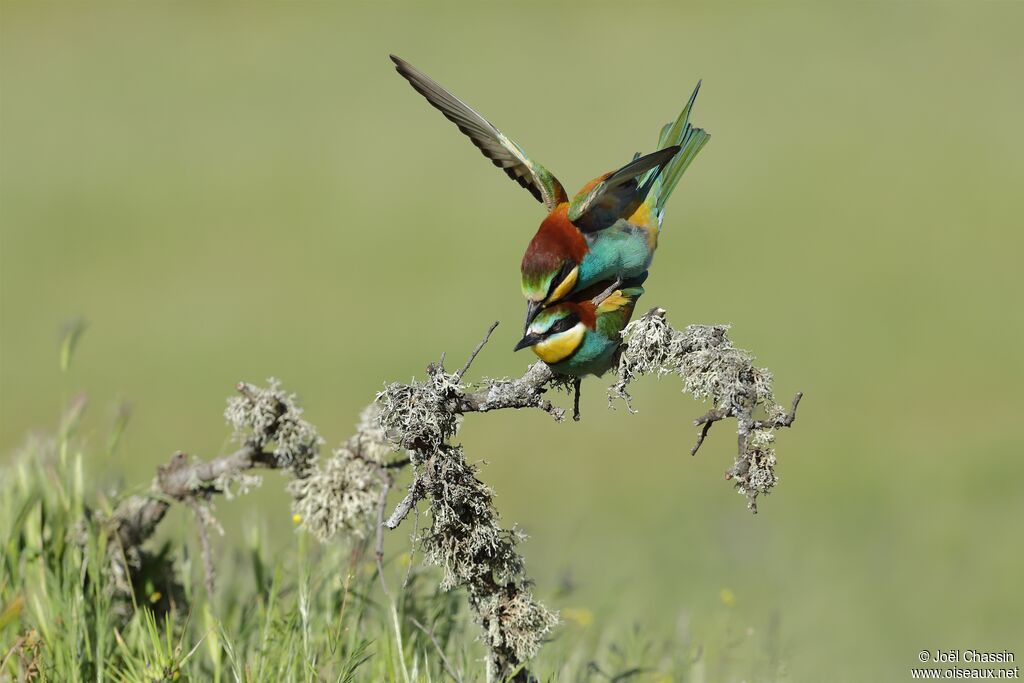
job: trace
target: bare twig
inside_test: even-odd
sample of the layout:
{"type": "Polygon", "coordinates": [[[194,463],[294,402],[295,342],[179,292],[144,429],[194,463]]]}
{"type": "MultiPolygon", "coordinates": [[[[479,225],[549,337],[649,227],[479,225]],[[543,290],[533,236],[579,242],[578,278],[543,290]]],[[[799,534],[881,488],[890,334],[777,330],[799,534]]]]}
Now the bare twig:
{"type": "Polygon", "coordinates": [[[695,456],[706,437],[713,423],[724,419],[730,415],[730,409],[723,409],[719,408],[710,410],[703,416],[694,421],[694,426],[699,426],[703,425],[701,431],[695,444],[691,450],[691,456],[695,456]]]}
{"type": "Polygon", "coordinates": [[[193,498],[189,498],[189,504],[193,510],[197,527],[202,561],[204,573],[204,581],[207,594],[211,599],[214,594],[215,582],[215,570],[212,557],[212,551],[208,532],[206,516],[200,508],[201,503],[193,498]]]}
{"type": "Polygon", "coordinates": [[[707,435],[713,422],[709,420],[703,424],[703,426],[698,436],[696,443],[691,449],[691,456],[695,456],[707,435]]]}
{"type": "Polygon", "coordinates": [[[413,566],[413,561],[415,557],[415,553],[419,537],[419,528],[420,520],[419,509],[414,507],[413,510],[414,516],[412,533],[410,537],[411,541],[411,545],[409,553],[409,559],[402,585],[403,591],[408,585],[412,574],[413,566]]]}
{"type": "Polygon", "coordinates": [[[414,617],[409,617],[413,624],[425,634],[426,634],[434,646],[449,676],[457,683],[461,683],[461,677],[454,669],[436,638],[432,629],[429,630],[414,617]]]}
{"type": "Polygon", "coordinates": [[[500,321],[494,321],[485,334],[484,338],[480,341],[474,350],[470,355],[463,367],[459,371],[454,374],[457,379],[461,379],[469,369],[471,365],[484,346],[489,340],[491,335],[498,325],[500,321]]]}
{"type": "Polygon", "coordinates": [[[798,406],[803,396],[803,392],[798,392],[795,396],[792,402],[790,411],[779,418],[775,420],[763,421],[755,421],[751,427],[755,429],[767,429],[779,427],[790,427],[796,419],[796,414],[798,406]]]}
{"type": "Polygon", "coordinates": [[[423,486],[419,478],[415,478],[410,486],[407,494],[384,523],[382,525],[391,530],[396,529],[424,495],[423,486]]]}
{"type": "Polygon", "coordinates": [[[382,589],[386,597],[391,601],[392,597],[384,576],[383,565],[383,560],[384,552],[383,548],[384,542],[384,516],[386,508],[387,498],[390,489],[390,485],[382,487],[379,499],[377,511],[377,516],[375,530],[375,538],[374,551],[378,574],[382,589]]]}
{"type": "Polygon", "coordinates": [[[487,412],[500,409],[538,408],[550,414],[558,421],[564,420],[565,410],[557,407],[542,396],[556,376],[544,362],[536,361],[521,378],[513,380],[495,380],[489,382],[479,390],[461,395],[458,400],[457,409],[458,413],[479,412],[487,412]]]}

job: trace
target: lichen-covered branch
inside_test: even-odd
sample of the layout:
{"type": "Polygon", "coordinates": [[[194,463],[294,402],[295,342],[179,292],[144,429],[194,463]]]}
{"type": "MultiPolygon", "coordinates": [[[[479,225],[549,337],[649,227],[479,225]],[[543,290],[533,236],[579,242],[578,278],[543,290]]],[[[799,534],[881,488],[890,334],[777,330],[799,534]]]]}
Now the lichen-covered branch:
{"type": "Polygon", "coordinates": [[[565,409],[555,406],[548,400],[544,398],[544,392],[553,387],[571,387],[572,379],[558,377],[544,362],[536,361],[522,377],[514,380],[509,379],[489,380],[484,383],[483,387],[468,393],[459,393],[455,406],[457,413],[462,414],[473,412],[482,413],[502,409],[537,408],[548,413],[557,421],[563,421],[566,413],[565,409]]]}
{"type": "Polygon", "coordinates": [[[674,374],[682,379],[684,391],[698,399],[711,401],[714,407],[693,424],[702,428],[690,454],[696,454],[714,423],[730,417],[736,418],[738,446],[734,464],[726,473],[726,479],[734,482],[740,493],[746,496],[748,508],[756,514],[758,495],[770,493],[778,481],[775,469],[777,462],[773,444],[777,428],[792,426],[802,394],[797,393],[789,412],[776,402],[771,385],[773,376],[767,369],[755,367],[750,353],[734,347],[727,336],[728,325],[708,326],[692,325],[681,331],[668,324],[663,309],[656,308],[628,325],[623,334],[625,342],[617,369],[618,380],[609,390],[610,402],[621,398],[632,411],[627,388],[630,382],[645,374],[665,375],[674,374]],[[758,409],[764,413],[764,419],[754,419],[758,409]]]}
{"type": "Polygon", "coordinates": [[[151,537],[173,502],[182,502],[194,510],[199,528],[200,548],[207,586],[212,592],[213,582],[212,552],[206,526],[217,526],[212,511],[212,497],[218,493],[230,498],[261,484],[260,478],[251,474],[254,469],[282,469],[294,478],[288,485],[294,511],[302,525],[324,541],[340,531],[362,537],[371,525],[372,501],[378,498],[382,489],[392,484],[392,470],[408,464],[408,459],[386,460],[393,450],[376,423],[376,406],[366,409],[354,435],[323,464],[319,463],[319,450],[323,441],[314,427],[304,419],[294,395],[285,393],[274,379],[266,389],[241,382],[236,388],[239,394],[228,401],[225,417],[242,447],[233,452],[206,462],[191,459],[183,452],[175,453],[168,464],[159,468],[148,493],[126,497],[106,522],[115,534],[116,543],[111,566],[121,598],[126,598],[134,588],[132,578],[148,560],[143,544],[151,537]]]}
{"type": "MultiPolygon", "coordinates": [[[[545,364],[537,362],[519,380],[491,380],[475,391],[468,391],[461,381],[465,369],[449,375],[441,363],[429,365],[426,382],[390,385],[376,397],[381,409],[380,424],[396,447],[409,451],[415,474],[408,493],[385,523],[388,528],[396,528],[420,499],[427,499],[432,526],[417,538],[426,562],[442,568],[442,589],[464,588],[489,654],[489,669],[500,679],[531,680],[531,675],[523,664],[533,657],[557,621],[557,616],[535,600],[516,545],[523,537],[519,531],[501,527],[493,501],[493,491],[477,478],[475,467],[467,463],[462,447],[451,443],[464,414],[510,408],[537,408],[563,420],[565,411],[555,407],[542,395],[554,385],[563,384],[545,364]]],[[[479,345],[470,360],[480,352],[479,345]]]]}
{"type": "Polygon", "coordinates": [[[305,472],[315,460],[322,441],[314,427],[304,420],[293,395],[284,394],[276,380],[271,380],[269,389],[262,389],[246,383],[236,385],[239,395],[228,400],[225,416],[241,446],[237,451],[210,461],[190,461],[184,451],[175,453],[168,464],[159,468],[149,492],[126,499],[115,510],[112,521],[122,544],[127,548],[136,547],[149,538],[173,501],[192,500],[222,492],[230,496],[259,484],[259,479],[246,473],[255,468],[281,469],[288,468],[299,474],[305,472]]]}
{"type": "MultiPolygon", "coordinates": [[[[421,501],[426,501],[431,527],[415,537],[427,562],[442,569],[442,589],[463,588],[489,652],[489,670],[499,679],[533,680],[526,666],[557,622],[557,616],[535,600],[517,545],[524,535],[500,525],[491,489],[478,479],[476,467],[468,463],[462,446],[453,442],[465,415],[504,409],[539,409],[561,422],[567,414],[546,396],[554,388],[574,395],[574,418],[578,419],[579,381],[557,375],[543,362],[535,362],[520,379],[489,379],[475,385],[465,383],[465,375],[493,332],[495,322],[461,369],[449,374],[442,359],[428,366],[425,380],[387,386],[362,413],[355,434],[322,463],[318,455],[323,439],[304,418],[294,398],[272,381],[267,389],[241,383],[225,414],[242,446],[235,452],[207,462],[191,462],[181,452],[159,470],[149,494],[130,497],[117,508],[111,520],[125,561],[111,563],[127,580],[138,565],[142,545],[175,500],[190,504],[204,523],[214,520],[208,504],[214,494],[234,495],[260,483],[249,471],[258,468],[284,469],[293,477],[287,486],[298,522],[324,542],[339,534],[361,538],[374,531],[379,567],[383,548],[383,529],[395,529],[421,501]],[[384,508],[397,471],[411,464],[414,473],[406,495],[388,517],[384,508]]],[[[770,493],[778,481],[773,443],[776,429],[792,426],[802,394],[797,395],[788,411],[775,401],[768,370],[754,366],[751,354],[734,347],[727,336],[728,326],[690,326],[680,332],[667,323],[663,309],[655,309],[626,327],[608,403],[622,399],[632,412],[628,386],[642,375],[679,376],[684,391],[713,405],[694,425],[700,429],[692,454],[697,452],[714,424],[734,417],[737,425],[737,453],[725,478],[732,480],[755,513],[758,495],[770,493]]],[[[210,591],[213,573],[208,540],[201,529],[202,548],[210,591]]]]}
{"type": "MultiPolygon", "coordinates": [[[[499,527],[490,489],[477,479],[475,469],[467,464],[461,446],[451,444],[465,414],[512,408],[538,408],[563,421],[566,412],[544,397],[549,388],[575,389],[574,417],[578,417],[578,380],[556,376],[545,363],[537,362],[519,379],[486,380],[476,388],[463,384],[464,374],[493,331],[493,325],[461,371],[449,375],[441,362],[428,366],[426,381],[389,385],[378,396],[380,426],[396,448],[409,452],[415,475],[406,495],[384,524],[394,530],[421,500],[427,499],[432,521],[430,531],[418,538],[428,562],[443,568],[442,588],[465,588],[491,655],[490,665],[499,678],[513,674],[525,681],[531,677],[523,665],[532,657],[558,618],[533,599],[521,556],[514,549],[521,535],[499,527]]],[[[727,475],[747,498],[749,508],[755,512],[757,495],[769,492],[777,483],[775,454],[771,446],[776,428],[792,425],[800,394],[788,413],[774,401],[769,371],[755,367],[749,354],[732,346],[725,326],[691,326],[680,332],[667,323],[663,309],[655,309],[626,328],[610,399],[622,399],[632,411],[627,386],[644,374],[680,376],[684,390],[699,399],[711,400],[715,406],[694,423],[702,429],[691,452],[695,454],[714,423],[730,417],[737,418],[738,449],[736,460],[727,475]],[[758,409],[765,411],[765,419],[753,418],[758,409]]]]}

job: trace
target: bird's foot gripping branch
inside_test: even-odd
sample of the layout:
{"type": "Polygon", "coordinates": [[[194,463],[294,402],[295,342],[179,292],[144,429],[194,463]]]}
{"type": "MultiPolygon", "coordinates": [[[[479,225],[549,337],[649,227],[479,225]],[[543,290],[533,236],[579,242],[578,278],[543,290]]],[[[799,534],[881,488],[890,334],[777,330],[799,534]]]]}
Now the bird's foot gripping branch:
{"type": "MultiPolygon", "coordinates": [[[[190,462],[181,454],[159,472],[149,496],[134,496],[122,502],[111,519],[122,547],[111,567],[121,576],[133,574],[141,549],[172,502],[184,502],[196,509],[209,588],[213,587],[213,565],[203,527],[213,519],[209,508],[213,494],[239,492],[259,482],[247,471],[260,467],[286,470],[293,478],[288,485],[294,511],[302,526],[324,542],[339,534],[362,539],[374,534],[379,569],[385,529],[395,529],[423,501],[430,517],[429,529],[413,534],[426,562],[440,568],[442,589],[463,588],[489,654],[489,671],[501,679],[531,680],[526,666],[557,622],[557,616],[535,600],[517,546],[523,535],[499,525],[491,489],[478,479],[476,468],[468,463],[461,445],[453,443],[464,415],[502,409],[538,408],[561,422],[567,413],[544,396],[551,389],[571,390],[575,381],[557,375],[541,361],[532,365],[522,377],[466,384],[463,377],[498,323],[494,324],[460,371],[449,372],[442,361],[428,366],[425,381],[387,385],[363,413],[355,434],[324,461],[318,456],[322,440],[315,428],[304,420],[295,399],[273,383],[266,390],[240,383],[238,396],[230,400],[226,416],[243,446],[238,451],[209,462],[190,462]],[[386,515],[387,496],[395,481],[395,472],[410,464],[414,473],[406,495],[390,515],[386,515]]],[[[608,400],[630,402],[627,386],[642,375],[678,375],[686,392],[713,405],[694,425],[700,428],[692,454],[699,448],[713,423],[735,417],[738,443],[735,461],[727,473],[755,513],[757,496],[769,493],[778,481],[773,443],[775,429],[792,425],[801,395],[797,394],[788,412],[774,400],[769,371],[753,366],[751,355],[732,346],[725,326],[690,326],[680,332],[667,323],[664,310],[655,309],[627,326],[608,400]]],[[[459,679],[440,652],[451,677],[459,679]]]]}

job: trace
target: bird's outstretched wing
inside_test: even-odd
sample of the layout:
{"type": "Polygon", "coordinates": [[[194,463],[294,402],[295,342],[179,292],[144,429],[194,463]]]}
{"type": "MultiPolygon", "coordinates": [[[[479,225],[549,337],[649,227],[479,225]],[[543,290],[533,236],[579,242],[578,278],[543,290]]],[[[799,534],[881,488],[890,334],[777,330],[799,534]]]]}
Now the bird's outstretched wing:
{"type": "Polygon", "coordinates": [[[567,201],[565,191],[557,179],[542,166],[531,161],[520,147],[474,110],[436,82],[401,58],[391,55],[397,71],[422,95],[447,118],[455,124],[482,152],[489,159],[551,210],[561,203],[567,201]]]}
{"type": "Polygon", "coordinates": [[[636,157],[632,161],[608,175],[587,192],[575,197],[568,211],[568,217],[582,232],[591,232],[609,227],[617,220],[631,214],[645,198],[662,170],[680,150],[680,146],[670,146],[644,156],[636,157]],[[652,171],[641,185],[640,180],[648,171],[652,171]]]}

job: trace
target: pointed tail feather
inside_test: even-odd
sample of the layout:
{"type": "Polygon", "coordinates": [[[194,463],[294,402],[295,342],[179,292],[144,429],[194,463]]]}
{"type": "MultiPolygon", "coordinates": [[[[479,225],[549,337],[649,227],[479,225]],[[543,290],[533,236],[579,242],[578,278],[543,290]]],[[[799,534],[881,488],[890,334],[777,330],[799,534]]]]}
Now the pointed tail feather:
{"type": "Polygon", "coordinates": [[[660,224],[663,217],[665,204],[687,168],[710,138],[710,134],[702,129],[693,127],[689,121],[693,106],[701,85],[699,81],[688,101],[676,120],[665,125],[661,131],[658,145],[659,149],[671,146],[680,146],[680,151],[664,168],[659,176],[654,179],[653,187],[649,195],[649,201],[652,203],[660,224]]]}
{"type": "Polygon", "coordinates": [[[672,144],[678,144],[678,142],[670,142],[670,140],[681,141],[689,125],[689,120],[695,101],[703,81],[699,80],[694,90],[685,106],[675,121],[670,123],[663,127],[659,139],[659,148],[672,144]]]}

